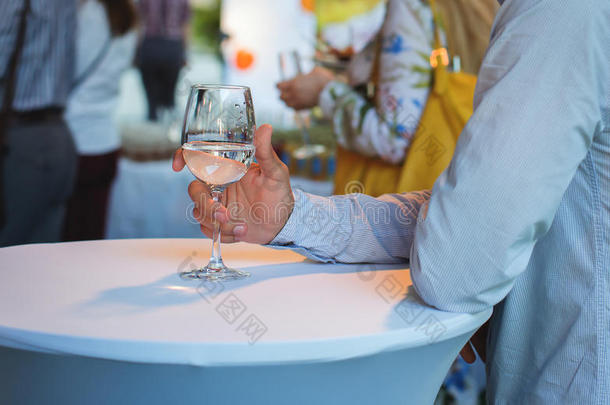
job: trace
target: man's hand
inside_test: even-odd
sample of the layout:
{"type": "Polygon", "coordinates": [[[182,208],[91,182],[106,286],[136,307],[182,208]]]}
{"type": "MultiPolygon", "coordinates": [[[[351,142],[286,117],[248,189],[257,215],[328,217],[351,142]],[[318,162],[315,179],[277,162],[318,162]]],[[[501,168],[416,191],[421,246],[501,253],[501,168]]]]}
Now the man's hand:
{"type": "Polygon", "coordinates": [[[471,364],[475,362],[476,358],[476,353],[478,353],[482,361],[486,363],[486,339],[487,339],[489,320],[477,331],[466,345],[461,349],[460,354],[466,362],[471,364]]]}
{"type": "MultiPolygon", "coordinates": [[[[254,137],[255,153],[258,164],[252,164],[245,176],[238,182],[227,187],[223,195],[223,206],[212,201],[208,187],[197,179],[189,185],[188,192],[195,205],[193,215],[199,222],[203,233],[211,239],[215,220],[219,221],[223,242],[243,241],[252,243],[265,244],[273,240],[283,227],[291,214],[295,202],[290,185],[288,168],[281,161],[273,150],[271,144],[272,128],[268,125],[263,125],[257,129],[254,137]]],[[[181,171],[185,165],[181,148],[175,152],[172,166],[174,171],[181,171]]]]}
{"type": "Polygon", "coordinates": [[[280,98],[290,107],[297,110],[312,108],[318,104],[319,95],[327,84],[335,78],[332,72],[321,67],[315,67],[310,73],[299,75],[292,79],[278,83],[277,87],[280,91],[280,98]]]}

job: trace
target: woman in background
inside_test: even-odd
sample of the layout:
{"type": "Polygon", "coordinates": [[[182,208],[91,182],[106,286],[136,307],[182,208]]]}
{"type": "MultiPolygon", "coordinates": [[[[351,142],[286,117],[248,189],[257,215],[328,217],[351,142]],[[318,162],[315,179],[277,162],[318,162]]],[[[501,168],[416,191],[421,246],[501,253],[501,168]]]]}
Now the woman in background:
{"type": "Polygon", "coordinates": [[[379,35],[362,51],[353,57],[348,70],[348,84],[336,79],[331,72],[318,66],[309,73],[278,84],[281,99],[289,106],[296,109],[310,108],[319,104],[325,116],[331,119],[338,144],[345,149],[370,157],[378,157],[390,163],[398,164],[402,161],[428,96],[431,73],[428,56],[432,52],[434,39],[432,13],[427,3],[420,0],[389,0],[385,19],[379,35]],[[358,91],[359,87],[365,87],[368,82],[375,82],[375,96],[358,91]]]}
{"type": "Polygon", "coordinates": [[[120,77],[133,61],[137,39],[135,31],[136,15],[134,7],[130,0],[80,0],[78,14],[76,61],[76,77],[66,110],[65,118],[73,135],[79,155],[79,165],[75,190],[69,201],[64,228],[64,237],[65,241],[99,239],[104,238],[109,193],[111,185],[116,173],[120,143],[119,131],[113,119],[114,111],[118,100],[120,77]]]}
{"type": "Polygon", "coordinates": [[[148,120],[156,121],[160,112],[159,108],[163,108],[169,111],[173,110],[175,89],[180,70],[186,64],[185,48],[190,17],[190,6],[188,0],[139,0],[138,5],[142,31],[137,63],[140,70],[148,102],[148,120]]]}
{"type": "MultiPolygon", "coordinates": [[[[429,95],[432,75],[429,59],[434,47],[434,34],[433,13],[428,0],[388,0],[385,20],[378,36],[361,52],[354,56],[348,69],[348,83],[337,80],[331,72],[321,67],[316,67],[309,73],[278,84],[281,99],[291,108],[304,109],[319,105],[326,117],[332,120],[333,128],[339,147],[366,158],[374,158],[390,165],[398,165],[403,162],[417,128],[429,95]],[[374,88],[374,94],[364,94],[359,88],[374,88]]],[[[450,6],[446,4],[455,0],[436,0],[436,10],[444,24],[440,27],[450,55],[460,57],[462,70],[468,73],[477,74],[487,44],[493,18],[498,7],[496,0],[459,0],[459,5],[450,6]],[[462,21],[456,21],[461,15],[476,16],[468,19],[471,24],[476,20],[474,33],[469,27],[461,28],[462,21]]],[[[334,194],[343,194],[346,190],[341,189],[336,182],[334,194]]],[[[374,195],[380,194],[372,190],[359,190],[374,195]]]]}

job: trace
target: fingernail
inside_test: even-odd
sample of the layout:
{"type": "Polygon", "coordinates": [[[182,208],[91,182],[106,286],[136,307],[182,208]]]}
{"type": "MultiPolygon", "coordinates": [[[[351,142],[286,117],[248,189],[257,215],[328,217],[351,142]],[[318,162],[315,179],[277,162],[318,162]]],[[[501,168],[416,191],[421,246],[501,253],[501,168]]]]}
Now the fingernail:
{"type": "Polygon", "coordinates": [[[238,225],[234,227],[233,232],[236,235],[241,235],[245,233],[245,227],[241,225],[238,225]]]}

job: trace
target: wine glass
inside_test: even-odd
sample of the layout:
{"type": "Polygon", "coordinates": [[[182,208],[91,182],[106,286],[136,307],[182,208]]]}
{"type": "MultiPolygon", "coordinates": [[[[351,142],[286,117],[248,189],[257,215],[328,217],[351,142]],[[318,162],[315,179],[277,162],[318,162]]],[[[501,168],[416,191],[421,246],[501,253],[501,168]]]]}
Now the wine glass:
{"type": "MultiPolygon", "coordinates": [[[[306,118],[301,111],[295,111],[295,118],[297,125],[300,130],[302,135],[303,145],[293,152],[293,156],[298,159],[306,159],[318,155],[323,154],[326,150],[325,146],[317,144],[311,144],[309,132],[307,127],[306,118]]],[[[303,73],[300,54],[295,50],[288,52],[282,52],[278,53],[280,77],[282,81],[288,80],[297,76],[303,73]]]]}
{"type": "MultiPolygon", "coordinates": [[[[255,150],[253,143],[253,136],[255,128],[255,120],[250,88],[242,86],[205,85],[193,85],[187,103],[182,132],[182,151],[187,167],[196,178],[209,186],[213,200],[221,204],[223,192],[228,185],[238,181],[245,175],[253,159],[255,150]]],[[[250,274],[245,271],[229,268],[224,264],[221,255],[221,234],[218,222],[214,221],[212,252],[209,263],[203,268],[181,273],[182,278],[194,278],[215,281],[248,277],[250,274]]]]}

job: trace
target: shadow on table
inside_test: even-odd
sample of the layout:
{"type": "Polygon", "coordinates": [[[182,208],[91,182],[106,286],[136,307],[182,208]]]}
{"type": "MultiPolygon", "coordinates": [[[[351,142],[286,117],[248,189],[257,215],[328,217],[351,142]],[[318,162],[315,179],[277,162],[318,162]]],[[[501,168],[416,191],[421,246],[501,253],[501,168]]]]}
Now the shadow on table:
{"type": "Polygon", "coordinates": [[[171,274],[156,281],[140,285],[114,288],[103,291],[98,296],[91,300],[80,304],[78,309],[90,315],[102,316],[116,314],[117,311],[126,312],[139,312],[160,307],[165,307],[189,304],[198,300],[214,298],[220,293],[232,291],[269,280],[273,279],[315,274],[350,274],[380,272],[404,268],[404,265],[393,265],[349,264],[327,265],[307,260],[303,262],[246,267],[242,268],[252,274],[249,278],[222,282],[208,282],[193,280],[183,280],[177,273],[171,274]]]}
{"type": "MultiPolygon", "coordinates": [[[[373,272],[393,271],[397,269],[404,268],[406,264],[327,264],[315,262],[306,258],[303,262],[245,267],[241,267],[252,275],[245,279],[222,282],[215,282],[203,281],[199,282],[197,287],[199,295],[205,299],[214,298],[222,292],[227,292],[237,290],[244,287],[273,279],[292,277],[315,274],[330,274],[334,275],[341,274],[349,275],[350,274],[367,275],[373,272]]],[[[363,276],[363,281],[366,281],[367,276],[363,276]]]]}

